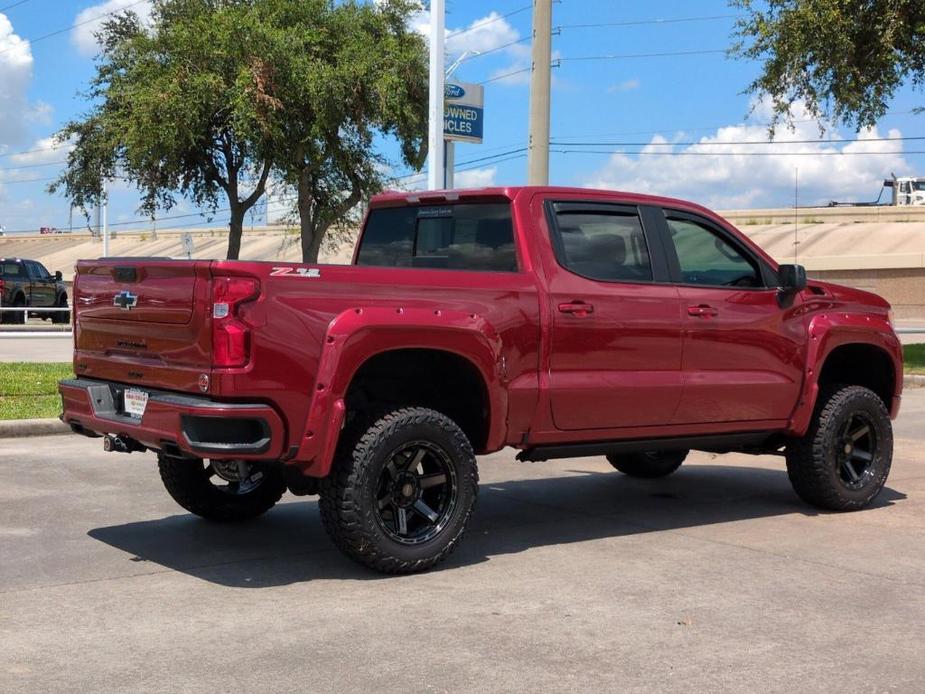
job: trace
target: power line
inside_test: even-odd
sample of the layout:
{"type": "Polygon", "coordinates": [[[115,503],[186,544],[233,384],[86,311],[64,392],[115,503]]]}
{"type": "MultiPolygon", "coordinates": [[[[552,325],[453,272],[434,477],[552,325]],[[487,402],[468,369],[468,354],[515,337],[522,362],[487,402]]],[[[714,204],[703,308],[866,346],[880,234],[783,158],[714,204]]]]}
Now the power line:
{"type": "Polygon", "coordinates": [[[28,183],[46,182],[50,182],[55,180],[59,177],[53,177],[49,178],[42,178],[20,179],[4,179],[0,178],[0,185],[6,185],[28,183]]]}
{"type": "Polygon", "coordinates": [[[747,157],[764,156],[804,156],[808,157],[825,156],[845,156],[886,155],[897,154],[901,155],[920,154],[925,154],[925,150],[918,150],[868,151],[824,151],[802,152],[692,152],[688,151],[680,152],[655,152],[642,150],[630,151],[616,149],[608,150],[560,149],[555,152],[561,154],[617,154],[672,157],[677,156],[743,156],[747,157]]]}
{"type": "Polygon", "coordinates": [[[685,141],[667,142],[571,142],[553,141],[558,146],[580,147],[595,146],[630,147],[667,146],[749,146],[762,145],[760,146],[803,144],[841,144],[861,142],[877,142],[918,141],[925,140],[925,136],[902,136],[898,137],[860,138],[847,138],[836,140],[806,139],[794,140],[746,141],[728,141],[706,142],[685,141]]]}
{"type": "Polygon", "coordinates": [[[492,54],[522,43],[530,41],[532,37],[530,36],[526,36],[521,38],[495,47],[490,49],[473,54],[465,58],[462,62],[466,62],[492,54]]]}
{"type": "Polygon", "coordinates": [[[498,16],[492,18],[485,21],[478,21],[468,28],[454,31],[446,34],[446,40],[474,31],[478,30],[502,20],[524,12],[533,8],[531,4],[498,16]]]}
{"type": "Polygon", "coordinates": [[[19,1],[0,8],[0,12],[5,12],[9,10],[24,4],[32,0],[19,0],[19,1]]]}
{"type": "MultiPolygon", "coordinates": [[[[671,127],[664,127],[651,130],[627,131],[596,133],[587,133],[579,135],[562,135],[557,139],[576,138],[589,138],[613,136],[627,136],[657,134],[665,132],[682,132],[713,131],[729,127],[770,127],[770,122],[744,123],[734,124],[724,124],[707,126],[671,127]]],[[[904,111],[895,111],[884,114],[883,119],[887,118],[915,113],[914,109],[904,111]]],[[[803,123],[816,123],[820,119],[812,118],[790,120],[794,124],[803,123]]]]}
{"type": "MultiPolygon", "coordinates": [[[[57,30],[51,32],[32,39],[25,39],[30,45],[67,32],[84,25],[99,21],[105,17],[114,15],[148,1],[149,0],[136,0],[135,2],[117,9],[74,24],[68,27],[57,30]]],[[[19,46],[12,46],[0,52],[0,56],[13,50],[19,46]]]]}
{"type": "Polygon", "coordinates": [[[52,151],[68,146],[63,144],[49,147],[39,148],[16,152],[10,152],[0,153],[0,158],[10,157],[52,151]]]}
{"type": "Polygon", "coordinates": [[[727,49],[710,49],[706,50],[678,51],[649,53],[627,54],[619,54],[588,56],[566,57],[560,58],[559,61],[564,62],[591,61],[633,59],[643,58],[664,57],[685,56],[727,53],[727,49]]]}
{"type": "Polygon", "coordinates": [[[714,16],[688,17],[678,18],[638,20],[611,22],[559,25],[556,29],[580,29],[610,27],[623,27],[649,25],[660,25],[681,23],[702,22],[729,19],[737,19],[740,15],[716,15],[714,16]]]}
{"type": "Polygon", "coordinates": [[[67,164],[67,161],[58,161],[56,162],[52,162],[28,164],[10,167],[0,168],[0,172],[7,171],[14,171],[22,169],[37,168],[67,164]]]}
{"type": "Polygon", "coordinates": [[[533,68],[529,67],[523,68],[500,74],[493,77],[477,83],[477,84],[484,85],[526,72],[530,71],[533,68]]]}

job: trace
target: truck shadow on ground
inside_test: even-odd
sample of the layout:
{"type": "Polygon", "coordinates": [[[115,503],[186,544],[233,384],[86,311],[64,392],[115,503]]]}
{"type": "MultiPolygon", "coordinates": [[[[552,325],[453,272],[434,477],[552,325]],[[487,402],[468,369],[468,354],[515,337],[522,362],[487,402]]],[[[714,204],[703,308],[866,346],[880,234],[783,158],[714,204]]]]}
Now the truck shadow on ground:
{"type": "MultiPolygon", "coordinates": [[[[616,473],[576,471],[563,476],[482,484],[474,518],[457,552],[436,569],[444,571],[489,560],[493,556],[515,553],[539,547],[708,526],[737,521],[792,515],[814,516],[820,514],[797,499],[783,470],[694,464],[663,480],[636,480],[616,473]]],[[[128,553],[127,561],[155,564],[224,586],[261,588],[328,578],[364,580],[385,578],[346,559],[333,546],[322,528],[315,499],[284,502],[256,521],[238,524],[217,524],[186,514],[90,530],[88,536],[128,553]]],[[[885,507],[906,496],[886,487],[871,508],[885,507]]],[[[847,523],[853,514],[844,515],[847,523]]]]}

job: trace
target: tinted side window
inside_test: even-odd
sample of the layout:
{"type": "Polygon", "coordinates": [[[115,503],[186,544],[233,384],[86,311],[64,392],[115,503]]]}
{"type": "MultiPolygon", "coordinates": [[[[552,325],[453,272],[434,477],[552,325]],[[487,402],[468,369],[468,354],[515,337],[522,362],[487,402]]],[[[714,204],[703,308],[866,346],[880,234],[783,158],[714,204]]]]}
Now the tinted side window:
{"type": "Polygon", "coordinates": [[[33,270],[37,279],[46,279],[50,277],[50,274],[46,268],[42,264],[37,261],[33,261],[33,270]]]}
{"type": "Polygon", "coordinates": [[[16,262],[11,263],[7,263],[3,263],[0,267],[0,276],[8,278],[18,278],[23,276],[22,266],[16,262]]]}
{"type": "Polygon", "coordinates": [[[641,282],[652,281],[653,275],[646,241],[638,216],[631,213],[574,212],[564,211],[556,214],[557,254],[562,265],[576,274],[595,280],[641,282]]]}
{"type": "Polygon", "coordinates": [[[510,204],[462,204],[441,206],[384,208],[371,210],[366,226],[357,258],[357,264],[363,266],[417,267],[489,271],[517,271],[517,264],[510,204]]]}
{"type": "Polygon", "coordinates": [[[759,287],[763,286],[759,269],[753,260],[744,255],[736,248],[707,227],[689,220],[668,216],[667,220],[672,240],[679,260],[682,282],[688,284],[715,286],[750,287],[759,287]]]}

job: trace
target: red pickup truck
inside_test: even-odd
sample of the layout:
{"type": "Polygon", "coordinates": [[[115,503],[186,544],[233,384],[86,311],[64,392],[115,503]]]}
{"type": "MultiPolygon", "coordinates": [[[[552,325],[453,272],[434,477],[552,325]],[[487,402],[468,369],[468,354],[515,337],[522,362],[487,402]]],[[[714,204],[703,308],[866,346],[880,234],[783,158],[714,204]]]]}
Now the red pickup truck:
{"type": "Polygon", "coordinates": [[[259,262],[113,258],[79,262],[74,288],[76,378],[60,382],[65,421],[79,434],[103,437],[106,450],[156,452],[166,490],[185,510],[220,521],[248,519],[269,510],[287,489],[297,494],[319,493],[322,518],[331,537],[347,555],[380,571],[407,572],[432,567],[458,545],[478,495],[475,456],[515,446],[524,461],[602,454],[623,474],[652,478],[673,473],[691,450],[783,455],[795,492],[809,504],[832,510],[862,509],[880,492],[892,459],[891,417],[897,416],[902,385],[901,351],[885,300],[865,292],[807,279],[801,266],[779,265],[723,219],[697,205],[673,199],[581,189],[523,187],[425,193],[388,193],[372,199],[351,267],[259,262]]]}

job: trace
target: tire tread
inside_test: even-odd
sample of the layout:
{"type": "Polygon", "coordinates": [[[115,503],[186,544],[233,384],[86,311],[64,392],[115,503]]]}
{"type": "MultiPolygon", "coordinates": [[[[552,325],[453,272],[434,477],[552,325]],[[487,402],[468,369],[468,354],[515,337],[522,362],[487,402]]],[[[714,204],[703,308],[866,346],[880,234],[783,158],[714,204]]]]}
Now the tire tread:
{"type": "Polygon", "coordinates": [[[862,499],[853,498],[842,493],[840,489],[832,483],[831,471],[827,462],[829,439],[834,433],[840,411],[855,399],[867,402],[887,424],[888,431],[891,431],[889,415],[881,399],[872,391],[864,387],[839,384],[824,388],[819,394],[817,409],[809,428],[804,436],[794,440],[787,446],[786,457],[788,476],[797,495],[807,503],[827,510],[844,511],[857,510],[867,506],[880,491],[890,470],[892,452],[887,450],[885,468],[881,473],[882,483],[872,486],[871,493],[862,499]]]}
{"type": "Polygon", "coordinates": [[[456,549],[475,506],[478,484],[478,472],[470,442],[463,432],[451,419],[436,411],[420,407],[407,407],[389,412],[367,427],[368,419],[360,421],[344,430],[331,473],[321,481],[319,504],[323,525],[337,547],[349,557],[371,568],[384,573],[401,574],[423,571],[442,561],[456,549]],[[457,470],[460,485],[469,484],[474,489],[473,500],[461,524],[462,530],[438,552],[427,557],[414,560],[401,559],[383,550],[369,532],[371,518],[363,518],[372,511],[364,508],[358,497],[362,489],[362,479],[365,464],[370,460],[379,444],[394,434],[401,428],[421,424],[435,425],[445,430],[470,463],[464,470],[457,470]]]}

